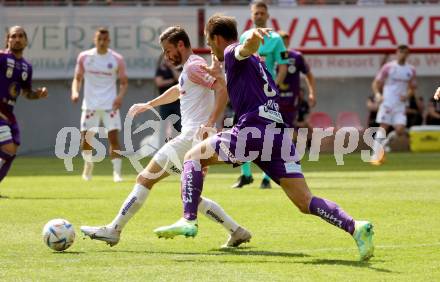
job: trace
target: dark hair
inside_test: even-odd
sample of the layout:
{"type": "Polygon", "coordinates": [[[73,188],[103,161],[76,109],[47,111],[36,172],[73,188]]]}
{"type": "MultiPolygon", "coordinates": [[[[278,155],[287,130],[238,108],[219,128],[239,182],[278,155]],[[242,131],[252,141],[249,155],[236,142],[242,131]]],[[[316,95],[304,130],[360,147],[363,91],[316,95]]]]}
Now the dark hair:
{"type": "Polygon", "coordinates": [[[25,38],[27,41],[27,35],[24,29],[20,26],[12,26],[14,27],[10,27],[7,32],[5,36],[5,48],[8,49],[8,41],[11,34],[11,30],[14,28],[18,28],[22,30],[25,38]]]}
{"type": "Polygon", "coordinates": [[[251,7],[263,8],[267,10],[268,10],[268,6],[264,1],[258,0],[256,1],[252,1],[251,3],[251,7]]]}
{"type": "Polygon", "coordinates": [[[402,44],[398,46],[397,49],[397,50],[402,51],[408,50],[409,52],[409,47],[406,45],[402,44]]]}
{"type": "Polygon", "coordinates": [[[162,42],[167,41],[169,42],[175,46],[177,46],[177,45],[179,41],[183,41],[184,45],[186,48],[190,48],[191,46],[189,37],[185,30],[180,26],[175,26],[169,27],[164,31],[162,32],[159,38],[160,43],[164,43],[162,42]]]}
{"type": "Polygon", "coordinates": [[[215,35],[222,36],[225,40],[230,41],[236,41],[238,37],[237,26],[237,22],[233,17],[225,16],[221,14],[215,14],[209,18],[205,27],[205,31],[207,35],[211,38],[215,35]]]}
{"type": "Polygon", "coordinates": [[[95,33],[95,36],[99,34],[100,35],[107,34],[107,35],[109,34],[109,30],[108,29],[104,27],[101,27],[97,29],[95,33]]]}

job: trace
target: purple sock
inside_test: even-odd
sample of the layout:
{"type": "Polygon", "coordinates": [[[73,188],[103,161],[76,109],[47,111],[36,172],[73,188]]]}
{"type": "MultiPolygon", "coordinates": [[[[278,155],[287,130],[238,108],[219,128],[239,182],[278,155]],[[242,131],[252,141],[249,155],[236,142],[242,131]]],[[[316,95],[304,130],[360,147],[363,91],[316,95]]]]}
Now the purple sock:
{"type": "Polygon", "coordinates": [[[184,212],[184,218],[188,220],[193,220],[197,219],[197,214],[198,206],[203,187],[203,176],[200,163],[199,161],[189,160],[184,162],[183,167],[182,181],[181,188],[181,195],[183,204],[184,212]]]}
{"type": "Polygon", "coordinates": [[[313,197],[310,203],[309,208],[310,213],[320,217],[326,221],[342,229],[351,234],[353,234],[354,230],[355,223],[354,219],[350,216],[341,208],[337,204],[325,199],[320,198],[316,197],[313,197]]]}
{"type": "Polygon", "coordinates": [[[0,152],[0,182],[2,181],[7,174],[15,157],[15,155],[10,155],[1,151],[0,152]]]}

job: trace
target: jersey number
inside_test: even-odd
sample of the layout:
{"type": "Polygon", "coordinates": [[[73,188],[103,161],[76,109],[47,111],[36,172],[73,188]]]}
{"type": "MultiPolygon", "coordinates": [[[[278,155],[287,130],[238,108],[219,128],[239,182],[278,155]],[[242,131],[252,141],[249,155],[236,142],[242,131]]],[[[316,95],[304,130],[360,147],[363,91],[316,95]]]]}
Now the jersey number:
{"type": "Polygon", "coordinates": [[[272,89],[269,87],[269,84],[267,76],[261,63],[259,63],[260,71],[260,72],[265,83],[264,82],[263,88],[265,93],[267,97],[274,97],[276,94],[276,92],[272,89]]]}

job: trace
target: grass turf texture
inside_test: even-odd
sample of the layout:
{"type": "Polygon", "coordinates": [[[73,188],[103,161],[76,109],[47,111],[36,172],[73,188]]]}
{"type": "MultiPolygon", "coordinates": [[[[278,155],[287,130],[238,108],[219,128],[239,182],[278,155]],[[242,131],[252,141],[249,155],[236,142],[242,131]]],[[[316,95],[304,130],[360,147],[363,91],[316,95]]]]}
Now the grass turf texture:
{"type": "Polygon", "coordinates": [[[262,175],[254,168],[255,183],[242,189],[229,189],[240,170],[223,166],[212,167],[205,183],[204,195],[218,202],[240,223],[250,230],[254,236],[250,244],[235,250],[223,251],[218,248],[228,237],[222,227],[201,216],[199,220],[199,235],[194,239],[177,238],[173,240],[158,240],[151,231],[156,227],[173,223],[181,216],[179,178],[174,176],[164,180],[155,187],[145,205],[127,226],[118,245],[112,248],[99,241],[83,240],[79,230],[80,225],[102,225],[111,221],[134,184],[135,173],[124,160],[124,183],[112,183],[110,161],[96,164],[92,182],[83,182],[79,175],[83,165],[77,158],[74,163],[75,173],[65,172],[61,159],[18,157],[10,174],[0,186],[0,193],[8,198],[0,198],[0,281],[34,280],[47,281],[129,281],[283,281],[302,280],[351,281],[394,280],[440,280],[440,189],[439,174],[440,154],[390,154],[386,166],[373,167],[360,161],[360,155],[347,156],[345,166],[336,166],[332,155],[322,156],[319,162],[303,161],[303,168],[309,185],[314,193],[337,202],[355,218],[371,220],[375,226],[376,254],[369,263],[358,262],[358,253],[354,242],[348,234],[314,216],[301,215],[280,189],[264,190],[257,189],[262,175]],[[44,224],[52,218],[66,218],[74,225],[77,235],[74,245],[65,252],[55,253],[43,244],[41,233],[44,224]]]}

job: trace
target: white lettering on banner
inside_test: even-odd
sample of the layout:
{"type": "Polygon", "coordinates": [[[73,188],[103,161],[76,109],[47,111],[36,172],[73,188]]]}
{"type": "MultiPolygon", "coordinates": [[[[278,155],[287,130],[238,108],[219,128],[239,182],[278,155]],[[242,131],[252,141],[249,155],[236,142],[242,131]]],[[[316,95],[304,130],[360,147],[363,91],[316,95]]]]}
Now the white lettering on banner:
{"type": "MultiPolygon", "coordinates": [[[[361,7],[353,5],[338,5],[336,6],[304,7],[281,8],[274,6],[269,7],[271,18],[267,26],[278,30],[282,29],[290,35],[290,47],[304,49],[371,49],[394,48],[399,44],[406,44],[412,47],[423,48],[437,48],[440,44],[440,5],[394,5],[375,7],[361,7]]],[[[384,58],[384,55],[307,55],[306,58],[315,75],[319,77],[371,77],[378,71],[384,58]]],[[[440,65],[440,54],[412,54],[409,60],[417,69],[417,76],[423,76],[438,75],[438,69],[440,65]]],[[[238,22],[239,34],[252,26],[248,7],[238,7],[233,9],[229,9],[227,14],[236,18],[238,22]]],[[[223,9],[220,7],[208,7],[206,14],[206,18],[223,9]]]]}
{"type": "Polygon", "coordinates": [[[166,27],[178,23],[184,27],[195,45],[198,37],[197,20],[197,10],[190,7],[116,7],[48,7],[44,9],[39,9],[23,7],[1,7],[0,12],[0,36],[3,37],[7,27],[20,23],[26,30],[28,37],[28,47],[25,51],[25,57],[32,62],[34,68],[33,75],[34,79],[59,79],[72,78],[78,54],[82,51],[93,47],[93,37],[97,28],[103,26],[109,29],[111,40],[110,48],[123,55],[127,66],[127,73],[130,78],[150,78],[154,77],[157,60],[161,52],[161,48],[159,44],[159,35],[166,27]]]}

